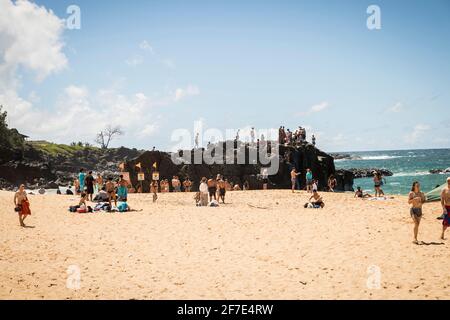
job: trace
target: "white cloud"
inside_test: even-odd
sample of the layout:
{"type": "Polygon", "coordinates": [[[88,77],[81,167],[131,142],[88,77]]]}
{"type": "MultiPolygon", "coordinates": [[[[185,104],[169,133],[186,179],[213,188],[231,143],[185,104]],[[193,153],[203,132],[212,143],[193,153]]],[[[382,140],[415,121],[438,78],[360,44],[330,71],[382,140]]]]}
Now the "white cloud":
{"type": "Polygon", "coordinates": [[[13,87],[17,85],[16,73],[19,66],[35,72],[38,82],[44,79],[49,75],[64,69],[67,65],[67,59],[62,51],[64,44],[61,37],[64,29],[63,20],[59,19],[52,11],[29,1],[20,1],[12,2],[8,0],[0,0],[0,90],[13,87]]]}
{"type": "Polygon", "coordinates": [[[307,111],[304,112],[300,112],[296,115],[300,116],[304,116],[320,112],[328,108],[329,107],[329,103],[327,101],[323,101],[323,102],[317,104],[310,107],[307,111]]]}
{"type": "Polygon", "coordinates": [[[181,100],[186,97],[199,95],[200,93],[200,91],[198,87],[194,85],[188,85],[187,87],[183,88],[178,88],[175,90],[174,99],[177,102],[181,100]]]}
{"type": "Polygon", "coordinates": [[[144,60],[145,59],[141,56],[139,55],[135,55],[125,60],[125,63],[130,66],[135,67],[139,65],[143,64],[144,60]]]}
{"type": "Polygon", "coordinates": [[[399,113],[399,112],[403,111],[403,104],[401,102],[397,102],[396,104],[392,106],[387,109],[387,112],[395,113],[399,113]]]}
{"type": "Polygon", "coordinates": [[[170,59],[163,59],[162,62],[164,65],[170,69],[175,69],[176,67],[175,63],[170,59]]]}
{"type": "Polygon", "coordinates": [[[139,48],[142,50],[152,53],[154,53],[153,49],[149,42],[147,40],[143,40],[139,45],[139,48]]]}
{"type": "Polygon", "coordinates": [[[417,142],[422,138],[425,133],[431,129],[430,126],[423,124],[417,124],[412,130],[412,131],[404,136],[404,138],[405,142],[409,144],[413,144],[417,142]]]}

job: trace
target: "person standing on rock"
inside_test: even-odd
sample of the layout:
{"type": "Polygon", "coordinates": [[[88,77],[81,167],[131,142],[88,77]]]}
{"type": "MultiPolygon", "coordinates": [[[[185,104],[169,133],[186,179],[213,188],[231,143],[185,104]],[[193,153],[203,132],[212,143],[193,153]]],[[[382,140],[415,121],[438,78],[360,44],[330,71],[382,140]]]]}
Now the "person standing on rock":
{"type": "Polygon", "coordinates": [[[311,140],[312,140],[312,143],[315,147],[316,143],[316,139],[314,134],[313,133],[311,140]]]}
{"type": "Polygon", "coordinates": [[[78,178],[80,186],[80,191],[81,193],[85,191],[85,179],[86,175],[83,168],[81,168],[79,172],[78,178]]]}
{"type": "Polygon", "coordinates": [[[291,171],[291,179],[292,191],[293,194],[296,189],[297,189],[298,182],[297,178],[300,173],[297,172],[295,168],[294,167],[291,171]]]}
{"type": "Polygon", "coordinates": [[[307,171],[305,176],[306,180],[306,191],[310,193],[312,192],[313,179],[313,175],[311,169],[307,168],[307,171]]]}
{"type": "Polygon", "coordinates": [[[86,189],[87,199],[92,202],[93,201],[94,185],[95,179],[92,174],[92,171],[89,171],[88,175],[85,178],[86,189]]]}
{"type": "Polygon", "coordinates": [[[27,227],[24,223],[24,221],[28,215],[31,215],[31,212],[28,199],[27,194],[25,190],[25,185],[21,184],[18,191],[15,193],[14,197],[14,201],[15,211],[18,213],[20,225],[22,227],[27,227]]]}

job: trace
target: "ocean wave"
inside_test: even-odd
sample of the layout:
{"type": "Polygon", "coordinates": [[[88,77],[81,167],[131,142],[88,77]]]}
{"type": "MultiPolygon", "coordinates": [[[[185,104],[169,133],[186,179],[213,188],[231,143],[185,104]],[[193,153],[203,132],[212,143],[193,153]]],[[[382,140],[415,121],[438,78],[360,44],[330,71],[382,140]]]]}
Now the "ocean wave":
{"type": "Polygon", "coordinates": [[[393,177],[398,177],[415,176],[421,176],[430,175],[431,173],[427,171],[422,171],[418,172],[406,172],[394,173],[393,177]]]}
{"type": "MultiPolygon", "coordinates": [[[[377,156],[361,156],[361,160],[386,160],[400,158],[404,158],[405,156],[396,156],[383,155],[379,155],[377,156]]],[[[410,157],[412,156],[407,156],[405,157],[410,157]]]]}

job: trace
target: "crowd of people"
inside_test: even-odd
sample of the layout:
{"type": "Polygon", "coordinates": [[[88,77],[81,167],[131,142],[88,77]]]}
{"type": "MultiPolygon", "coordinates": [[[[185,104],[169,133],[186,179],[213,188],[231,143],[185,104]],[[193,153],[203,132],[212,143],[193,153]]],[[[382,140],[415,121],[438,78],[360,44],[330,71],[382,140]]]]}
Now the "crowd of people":
{"type": "MultiPolygon", "coordinates": [[[[109,176],[104,182],[102,175],[94,176],[92,170],[86,174],[84,169],[80,169],[77,177],[74,182],[75,193],[81,196],[78,204],[68,209],[73,212],[91,212],[96,210],[117,211],[132,211],[127,203],[128,193],[136,191],[122,175],[116,180],[109,176]],[[98,203],[93,208],[88,205],[88,201],[98,203]]],[[[230,182],[219,173],[216,177],[202,178],[194,198],[196,206],[218,206],[220,201],[224,205],[227,191],[249,190],[249,184],[246,180],[242,186],[230,182]]],[[[423,213],[423,205],[426,201],[426,197],[420,188],[420,183],[416,181],[412,186],[408,198],[408,203],[411,207],[410,215],[414,223],[413,233],[414,237],[413,243],[419,244],[418,237],[419,228],[423,213]]],[[[158,192],[169,192],[171,183],[173,192],[191,192],[193,183],[188,177],[182,183],[178,176],[173,176],[170,182],[167,178],[160,181],[154,180],[150,183],[150,190],[153,195],[153,201],[156,201],[158,192]]],[[[318,190],[319,181],[315,179],[311,169],[307,168],[305,173],[306,191],[312,194],[304,208],[322,208],[326,205],[318,190]]],[[[31,213],[30,204],[25,189],[25,185],[21,184],[18,190],[14,195],[14,210],[18,214],[20,226],[26,227],[24,221],[31,213]]],[[[444,239],[445,230],[450,226],[450,176],[447,180],[447,186],[441,192],[441,202],[443,213],[439,218],[443,220],[441,239],[444,239]]],[[[380,173],[374,172],[373,183],[374,181],[375,198],[385,196],[382,187],[384,179],[380,173]]],[[[300,174],[294,167],[291,172],[292,193],[299,188],[298,178],[300,174]]],[[[332,174],[328,180],[327,191],[334,192],[337,185],[336,177],[332,174]]],[[[354,196],[361,199],[373,197],[358,186],[354,196]]],[[[69,187],[66,194],[74,194],[69,187]]]]}
{"type": "MultiPolygon", "coordinates": [[[[299,145],[304,143],[307,142],[306,137],[306,129],[300,126],[296,129],[297,130],[292,131],[288,128],[286,130],[284,126],[280,126],[278,136],[278,141],[280,144],[287,145],[299,145]]],[[[313,133],[311,137],[311,141],[314,146],[316,143],[316,138],[313,133]]]]}

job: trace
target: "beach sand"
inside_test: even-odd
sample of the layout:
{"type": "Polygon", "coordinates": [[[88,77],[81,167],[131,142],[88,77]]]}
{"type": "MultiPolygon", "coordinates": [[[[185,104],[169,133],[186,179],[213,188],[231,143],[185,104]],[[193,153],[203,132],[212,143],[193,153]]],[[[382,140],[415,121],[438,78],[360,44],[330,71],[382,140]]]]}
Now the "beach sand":
{"type": "Polygon", "coordinates": [[[442,212],[439,203],[426,204],[418,240],[425,241],[429,245],[412,245],[412,224],[406,199],[400,195],[389,201],[373,201],[354,199],[352,194],[338,194],[322,193],[326,204],[325,209],[303,209],[308,196],[304,191],[292,194],[290,190],[227,192],[228,204],[216,208],[194,207],[193,193],[159,194],[159,201],[155,205],[150,194],[129,196],[129,205],[143,212],[78,214],[67,212],[69,205],[77,204],[78,198],[74,196],[42,195],[29,196],[33,215],[25,221],[31,228],[20,228],[17,216],[13,210],[13,193],[0,191],[0,299],[450,299],[450,230],[446,235],[449,240],[439,241],[442,227],[441,220],[436,219],[442,212]],[[80,271],[80,288],[76,290],[66,283],[76,276],[76,270],[80,271]]]}

